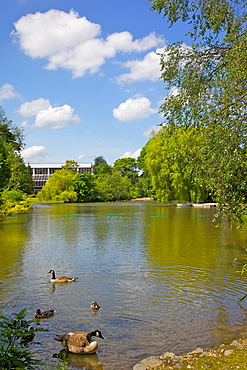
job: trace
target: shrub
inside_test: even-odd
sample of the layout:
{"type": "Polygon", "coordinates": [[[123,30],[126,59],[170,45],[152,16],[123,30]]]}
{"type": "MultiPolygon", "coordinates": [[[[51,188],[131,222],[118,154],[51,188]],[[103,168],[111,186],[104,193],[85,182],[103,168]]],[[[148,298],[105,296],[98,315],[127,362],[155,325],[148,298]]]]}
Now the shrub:
{"type": "Polygon", "coordinates": [[[40,364],[40,360],[35,359],[33,356],[34,354],[29,348],[30,343],[26,342],[22,343],[21,341],[25,339],[29,335],[38,331],[48,331],[47,329],[37,328],[35,329],[30,327],[31,324],[36,323],[36,320],[26,320],[25,318],[27,310],[25,308],[18,313],[12,313],[13,318],[8,318],[4,316],[0,316],[0,369],[8,370],[27,369],[34,369],[33,365],[40,364]]]}

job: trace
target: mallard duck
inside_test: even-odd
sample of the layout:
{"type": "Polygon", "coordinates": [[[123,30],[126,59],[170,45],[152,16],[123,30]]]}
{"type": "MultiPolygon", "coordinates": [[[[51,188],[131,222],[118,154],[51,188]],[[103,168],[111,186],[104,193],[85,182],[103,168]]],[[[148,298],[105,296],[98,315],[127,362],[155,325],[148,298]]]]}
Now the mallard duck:
{"type": "Polygon", "coordinates": [[[69,332],[66,334],[61,336],[57,335],[54,339],[58,341],[70,352],[77,354],[91,354],[95,353],[98,347],[98,343],[95,339],[93,342],[92,338],[93,336],[98,337],[104,339],[101,332],[97,330],[98,331],[93,331],[89,333],[81,332],[80,331],[76,332],[69,332]]]}
{"type": "Polygon", "coordinates": [[[91,307],[90,305],[91,309],[96,310],[100,308],[101,307],[99,303],[95,301],[93,303],[92,301],[91,307]]]}
{"type": "Polygon", "coordinates": [[[54,283],[63,283],[76,281],[78,279],[77,277],[73,277],[61,276],[55,277],[55,271],[53,270],[51,270],[48,272],[52,274],[51,282],[54,283]]]}
{"type": "Polygon", "coordinates": [[[49,310],[41,312],[41,310],[39,309],[37,309],[35,314],[35,318],[38,319],[43,318],[47,318],[53,316],[55,312],[55,310],[49,310]]]}
{"type": "Polygon", "coordinates": [[[21,343],[24,344],[25,344],[32,341],[34,339],[35,333],[33,332],[34,328],[32,327],[31,326],[25,334],[27,334],[21,338],[21,343]]]}

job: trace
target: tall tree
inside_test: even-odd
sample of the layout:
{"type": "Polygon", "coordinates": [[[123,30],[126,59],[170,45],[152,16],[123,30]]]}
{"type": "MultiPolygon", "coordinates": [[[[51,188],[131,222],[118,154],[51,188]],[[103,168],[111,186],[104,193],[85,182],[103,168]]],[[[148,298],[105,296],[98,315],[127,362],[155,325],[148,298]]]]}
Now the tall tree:
{"type": "Polygon", "coordinates": [[[95,183],[95,188],[97,195],[98,199],[102,201],[112,201],[129,199],[130,197],[131,181],[127,178],[120,175],[119,173],[114,172],[112,173],[104,174],[96,176],[95,183]]]}
{"type": "Polygon", "coordinates": [[[96,175],[106,174],[111,172],[111,167],[107,162],[103,156],[99,156],[94,159],[93,169],[93,173],[96,175]]]}
{"type": "Polygon", "coordinates": [[[152,185],[152,177],[146,163],[147,149],[147,143],[142,149],[140,154],[138,158],[137,159],[137,166],[140,172],[139,180],[141,192],[141,196],[144,197],[155,197],[155,191],[152,185]]]}
{"type": "Polygon", "coordinates": [[[60,166],[64,169],[71,170],[74,172],[77,172],[77,170],[79,166],[77,162],[73,160],[66,160],[65,163],[65,165],[60,166]]]}
{"type": "Polygon", "coordinates": [[[95,176],[90,173],[86,173],[82,174],[78,174],[73,178],[73,182],[74,190],[77,194],[77,202],[88,202],[95,201],[96,197],[95,192],[95,181],[94,177],[95,176]]]}
{"type": "Polygon", "coordinates": [[[198,173],[198,169],[202,164],[202,156],[200,148],[203,132],[199,133],[198,130],[192,127],[185,129],[182,127],[175,129],[169,126],[165,126],[155,134],[149,141],[146,146],[147,153],[145,157],[146,166],[151,174],[153,186],[156,191],[157,200],[164,203],[176,200],[182,202],[201,202],[207,200],[208,196],[205,185],[198,173]]]}
{"type": "Polygon", "coordinates": [[[137,166],[136,159],[131,157],[126,157],[128,158],[120,158],[115,161],[113,165],[113,169],[120,172],[122,176],[126,176],[127,177],[132,181],[137,181],[138,177],[137,166]]]}
{"type": "Polygon", "coordinates": [[[20,190],[26,193],[32,193],[33,189],[32,179],[31,174],[28,168],[25,164],[20,154],[20,150],[24,147],[24,139],[22,131],[17,127],[12,124],[12,121],[7,118],[3,109],[0,107],[0,191],[5,189],[12,190],[20,190]]]}
{"type": "Polygon", "coordinates": [[[32,178],[31,169],[29,166],[26,166],[21,156],[16,152],[15,151],[11,159],[11,175],[8,184],[9,185],[5,188],[8,190],[20,190],[27,194],[32,194],[33,192],[33,182],[32,178]]]}
{"type": "Polygon", "coordinates": [[[71,169],[62,169],[54,172],[54,173],[45,184],[42,189],[38,194],[38,199],[41,201],[50,201],[52,200],[57,201],[72,202],[76,202],[77,198],[77,194],[74,190],[73,181],[75,174],[71,169]]]}
{"type": "Polygon", "coordinates": [[[172,25],[179,21],[187,23],[191,29],[187,34],[191,38],[191,45],[186,45],[182,42],[175,43],[167,47],[161,57],[161,63],[162,77],[166,87],[172,89],[161,106],[166,125],[201,128],[205,130],[202,143],[204,160],[203,175],[211,192],[219,206],[219,211],[240,220],[245,208],[247,193],[246,180],[247,170],[246,147],[247,134],[246,129],[246,113],[247,91],[246,79],[247,75],[247,59],[246,0],[241,0],[232,2],[227,0],[188,1],[184,0],[149,0],[152,4],[152,9],[163,15],[172,25]]]}

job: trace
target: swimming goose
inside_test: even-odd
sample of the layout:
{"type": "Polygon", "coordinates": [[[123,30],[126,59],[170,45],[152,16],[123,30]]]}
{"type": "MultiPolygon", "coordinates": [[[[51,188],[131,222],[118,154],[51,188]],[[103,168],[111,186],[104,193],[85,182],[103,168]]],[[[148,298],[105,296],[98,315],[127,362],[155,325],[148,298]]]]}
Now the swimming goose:
{"type": "Polygon", "coordinates": [[[75,281],[79,278],[75,277],[73,277],[61,276],[55,277],[55,271],[53,270],[51,270],[48,272],[52,274],[51,282],[54,283],[63,283],[75,281]]]}
{"type": "Polygon", "coordinates": [[[93,302],[92,303],[90,307],[94,310],[96,310],[100,308],[101,307],[99,303],[95,301],[93,302]]]}
{"type": "Polygon", "coordinates": [[[53,316],[55,312],[55,310],[49,310],[41,312],[41,310],[39,309],[37,309],[35,314],[35,318],[38,319],[43,318],[47,318],[53,316]]]}
{"type": "Polygon", "coordinates": [[[25,344],[32,341],[34,339],[35,333],[33,332],[34,328],[32,327],[31,326],[25,334],[27,334],[21,338],[21,343],[24,344],[25,344]]]}
{"type": "Polygon", "coordinates": [[[58,334],[55,339],[55,340],[60,341],[63,346],[70,352],[77,354],[91,354],[95,353],[98,347],[98,343],[96,340],[92,340],[92,336],[98,337],[104,339],[101,332],[97,330],[98,331],[93,331],[89,333],[81,332],[68,332],[67,334],[59,336],[58,334]]]}

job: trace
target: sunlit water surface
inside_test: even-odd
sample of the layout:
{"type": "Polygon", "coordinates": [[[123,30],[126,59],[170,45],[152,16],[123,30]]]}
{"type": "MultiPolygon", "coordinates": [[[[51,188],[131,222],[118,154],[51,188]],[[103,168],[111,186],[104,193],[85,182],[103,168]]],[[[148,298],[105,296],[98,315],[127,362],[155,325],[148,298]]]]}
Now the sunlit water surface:
{"type": "Polygon", "coordinates": [[[160,355],[167,351],[182,354],[198,347],[209,348],[245,335],[247,320],[247,299],[239,306],[237,301],[247,293],[246,278],[239,273],[239,263],[246,258],[247,232],[228,228],[218,230],[212,222],[214,208],[179,207],[160,205],[154,202],[124,202],[102,204],[35,204],[28,214],[19,215],[0,224],[0,282],[0,314],[9,315],[24,308],[33,307],[26,317],[31,318],[36,309],[56,309],[55,316],[41,322],[40,327],[49,329],[49,332],[38,332],[35,339],[43,345],[33,345],[32,349],[37,351],[36,356],[49,366],[55,366],[60,360],[52,355],[59,354],[63,347],[53,339],[55,335],[77,330],[88,332],[97,329],[101,331],[105,339],[100,339],[97,354],[88,356],[69,355],[70,368],[106,370],[130,369],[143,358],[154,355],[160,355]],[[77,276],[78,282],[54,286],[50,282],[49,269],[54,269],[58,275],[77,276]],[[95,300],[102,305],[96,313],[90,309],[90,303],[95,300]]]}

